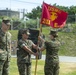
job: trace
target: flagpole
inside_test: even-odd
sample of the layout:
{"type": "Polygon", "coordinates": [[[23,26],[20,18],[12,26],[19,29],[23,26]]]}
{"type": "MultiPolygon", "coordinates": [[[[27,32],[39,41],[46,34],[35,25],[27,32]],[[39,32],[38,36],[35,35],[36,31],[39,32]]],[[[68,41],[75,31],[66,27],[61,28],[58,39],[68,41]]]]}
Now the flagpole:
{"type": "MultiPolygon", "coordinates": [[[[38,57],[37,55],[36,58],[36,62],[35,67],[35,71],[34,75],[36,75],[37,69],[38,57]]],[[[40,28],[39,37],[41,35],[42,29],[42,24],[40,24],[40,28]]],[[[38,53],[38,50],[37,51],[38,53]]]]}
{"type": "Polygon", "coordinates": [[[36,58],[36,62],[35,67],[35,71],[34,75],[36,75],[37,69],[38,57],[37,55],[36,58]]]}

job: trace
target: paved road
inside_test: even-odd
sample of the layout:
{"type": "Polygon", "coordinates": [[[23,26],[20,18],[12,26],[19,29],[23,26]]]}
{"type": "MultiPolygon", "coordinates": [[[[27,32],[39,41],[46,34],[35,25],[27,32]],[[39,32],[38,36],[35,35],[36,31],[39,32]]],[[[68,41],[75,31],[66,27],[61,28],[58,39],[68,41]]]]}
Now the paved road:
{"type": "MultiPolygon", "coordinates": [[[[76,62],[76,57],[64,56],[59,56],[59,61],[62,62],[76,62]]],[[[42,55],[42,59],[40,60],[45,60],[45,55],[42,55]]],[[[32,58],[35,58],[33,55],[32,58]]]]}
{"type": "MultiPolygon", "coordinates": [[[[61,62],[75,62],[76,64],[76,57],[64,56],[59,56],[60,63],[61,62]]],[[[40,60],[45,60],[45,55],[42,55],[42,59],[40,60]]],[[[33,55],[30,57],[35,58],[33,55]]],[[[13,56],[11,57],[15,57],[17,56],[13,56]]]]}

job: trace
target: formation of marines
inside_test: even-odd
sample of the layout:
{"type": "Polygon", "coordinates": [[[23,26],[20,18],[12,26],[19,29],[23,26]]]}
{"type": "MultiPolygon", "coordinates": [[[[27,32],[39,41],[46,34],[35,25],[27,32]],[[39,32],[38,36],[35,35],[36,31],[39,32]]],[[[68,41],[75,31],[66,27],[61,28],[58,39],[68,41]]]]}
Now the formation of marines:
{"type": "MultiPolygon", "coordinates": [[[[44,68],[44,74],[47,75],[59,75],[59,60],[58,53],[60,45],[60,42],[56,39],[58,36],[58,35],[57,31],[53,30],[50,31],[49,36],[50,40],[49,41],[44,39],[40,36],[38,36],[40,42],[42,42],[42,46],[40,48],[38,45],[34,44],[32,40],[28,39],[28,37],[32,34],[30,34],[28,29],[24,29],[21,34],[21,36],[22,36],[20,40],[18,40],[18,44],[17,57],[17,63],[19,74],[20,75],[31,75],[31,62],[32,64],[31,59],[31,54],[35,55],[33,56],[38,56],[38,52],[37,51],[35,52],[32,51],[32,47],[33,48],[40,51],[46,50],[46,56],[44,68]]],[[[10,27],[11,23],[10,24],[10,20],[6,19],[8,20],[2,20],[2,26],[0,30],[0,75],[9,75],[9,67],[11,55],[11,35],[9,31],[8,31],[10,27]]]]}

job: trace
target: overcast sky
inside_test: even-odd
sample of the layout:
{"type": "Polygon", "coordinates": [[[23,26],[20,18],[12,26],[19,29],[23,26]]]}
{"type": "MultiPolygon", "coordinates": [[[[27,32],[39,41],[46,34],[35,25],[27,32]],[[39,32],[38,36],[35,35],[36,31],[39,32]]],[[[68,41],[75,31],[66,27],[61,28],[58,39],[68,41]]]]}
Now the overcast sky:
{"type": "Polygon", "coordinates": [[[64,6],[68,6],[69,7],[73,5],[74,6],[76,6],[76,0],[0,0],[0,9],[8,8],[11,9],[16,10],[20,10],[20,12],[23,8],[24,10],[25,8],[26,12],[30,12],[32,9],[38,7],[36,6],[41,6],[43,2],[43,1],[49,4],[51,4],[51,5],[56,3],[58,5],[64,6]]]}

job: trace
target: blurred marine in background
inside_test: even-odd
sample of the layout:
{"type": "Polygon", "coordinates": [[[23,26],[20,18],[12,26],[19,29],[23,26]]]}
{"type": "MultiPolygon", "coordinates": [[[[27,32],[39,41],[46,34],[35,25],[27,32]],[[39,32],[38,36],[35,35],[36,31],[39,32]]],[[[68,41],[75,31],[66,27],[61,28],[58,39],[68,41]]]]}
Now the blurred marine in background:
{"type": "Polygon", "coordinates": [[[10,26],[11,25],[10,20],[6,19],[3,19],[2,22],[2,27],[0,29],[0,75],[9,75],[9,67],[11,54],[11,35],[8,30],[9,30],[10,26]]]}

